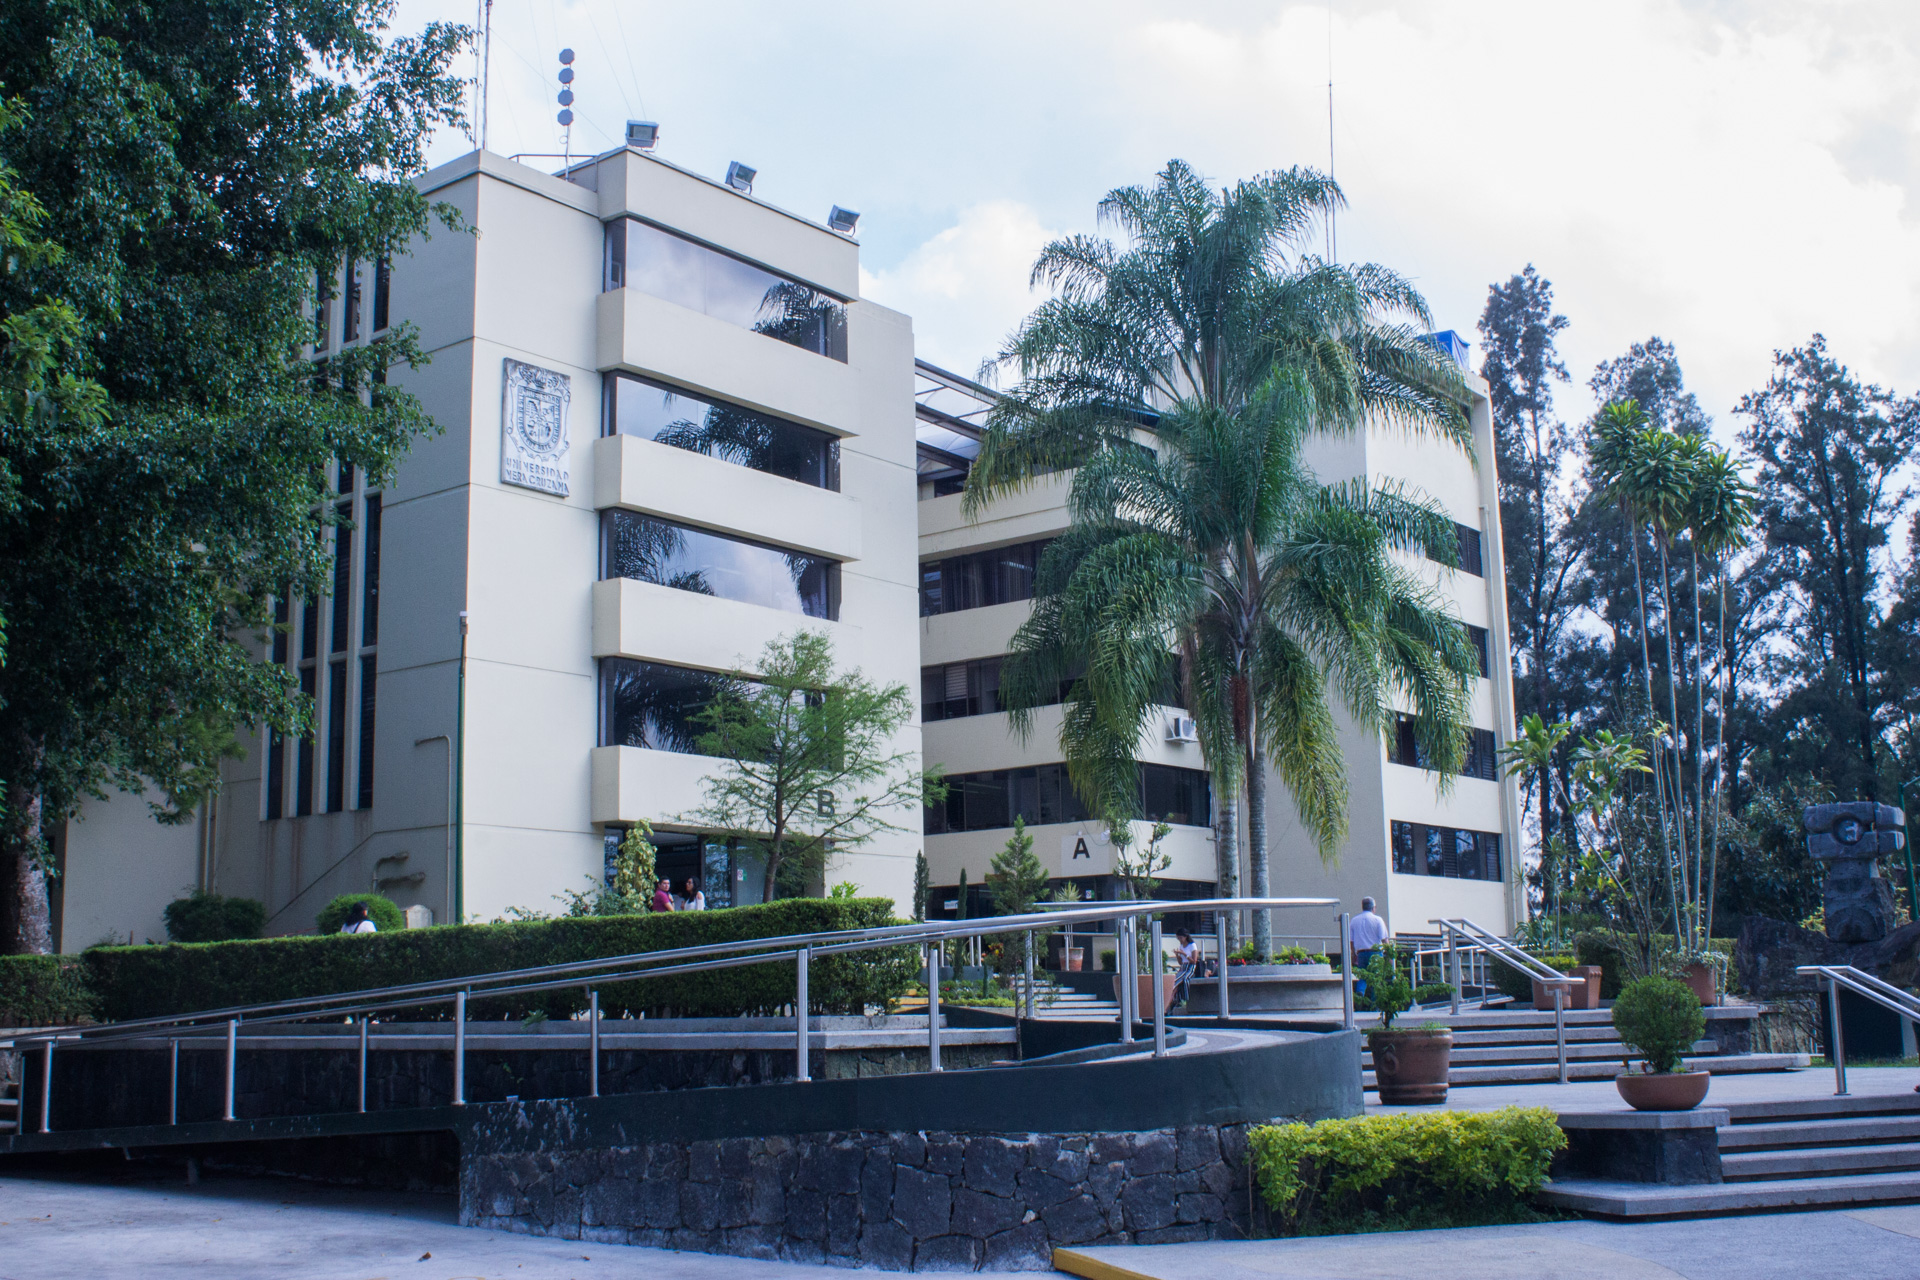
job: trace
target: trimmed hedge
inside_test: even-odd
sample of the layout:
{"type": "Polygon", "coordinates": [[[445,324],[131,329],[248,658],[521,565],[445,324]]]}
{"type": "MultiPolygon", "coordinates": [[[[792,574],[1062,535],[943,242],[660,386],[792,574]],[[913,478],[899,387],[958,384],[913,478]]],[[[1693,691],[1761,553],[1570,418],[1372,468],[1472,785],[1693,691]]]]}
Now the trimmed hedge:
{"type": "Polygon", "coordinates": [[[76,957],[32,955],[0,956],[0,1027],[56,1026],[90,1020],[96,1001],[88,987],[85,961],[76,957]]]}
{"type": "MultiPolygon", "coordinates": [[[[1488,967],[1494,988],[1519,1003],[1530,1003],[1533,997],[1531,979],[1517,970],[1496,960],[1489,959],[1488,967]]],[[[1573,966],[1580,962],[1573,955],[1529,953],[1549,967],[1567,974],[1573,966]]]]}
{"type": "MultiPolygon", "coordinates": [[[[1601,992],[1602,999],[1611,1000],[1619,997],[1624,977],[1632,970],[1616,941],[1613,932],[1607,930],[1594,930],[1576,934],[1575,949],[1580,965],[1600,965],[1603,969],[1601,992]]],[[[1678,946],[1674,935],[1658,934],[1654,937],[1656,957],[1670,960],[1678,955],[1678,946]]],[[[1708,942],[1712,951],[1731,956],[1732,940],[1714,938],[1708,942]]],[[[1631,934],[1623,932],[1620,936],[1630,950],[1635,945],[1631,934]]]]}
{"type": "Polygon", "coordinates": [[[1441,1228],[1542,1219],[1529,1201],[1545,1183],[1553,1155],[1568,1143],[1552,1109],[1512,1107],[1488,1113],[1449,1111],[1367,1116],[1253,1129],[1249,1135],[1256,1182],[1283,1235],[1311,1235],[1394,1229],[1441,1228]]]}
{"type": "Polygon", "coordinates": [[[320,910],[316,922],[316,933],[323,935],[336,934],[340,932],[352,908],[356,905],[365,905],[372,920],[379,932],[394,932],[407,928],[404,912],[399,906],[383,896],[371,893],[339,895],[320,910]]]}
{"type": "Polygon", "coordinates": [[[259,938],[264,931],[266,912],[264,904],[249,898],[229,897],[197,891],[192,894],[169,903],[164,909],[163,915],[169,939],[175,942],[209,942],[259,938]]]}
{"type": "MultiPolygon", "coordinates": [[[[788,899],[769,904],[703,912],[572,918],[545,921],[199,944],[94,948],[83,955],[101,1019],[117,1020],[174,1014],[704,944],[894,924],[890,899],[788,899]]],[[[795,965],[781,962],[607,985],[596,982],[604,1015],[738,1016],[771,1013],[794,999],[795,965]]],[[[867,1005],[885,1005],[906,992],[919,970],[911,947],[818,958],[809,968],[809,1003],[817,1013],[861,1013],[867,1005]]],[[[587,1007],[586,986],[470,1002],[471,1018],[566,1017],[587,1007]]],[[[449,1003],[386,1016],[440,1020],[452,1016],[449,1003]]]]}

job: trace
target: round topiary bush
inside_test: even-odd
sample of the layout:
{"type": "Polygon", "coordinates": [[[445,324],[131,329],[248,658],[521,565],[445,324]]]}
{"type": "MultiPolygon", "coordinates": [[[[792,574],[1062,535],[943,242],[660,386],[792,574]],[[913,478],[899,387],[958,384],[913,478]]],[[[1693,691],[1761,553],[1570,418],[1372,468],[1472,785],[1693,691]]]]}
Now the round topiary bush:
{"type": "Polygon", "coordinates": [[[199,891],[171,902],[164,908],[163,915],[169,939],[175,942],[211,942],[258,938],[263,932],[266,916],[265,904],[249,898],[229,897],[199,891]]]}
{"type": "Polygon", "coordinates": [[[338,896],[321,910],[317,918],[317,933],[328,934],[339,932],[353,906],[362,903],[366,905],[373,921],[380,932],[398,931],[406,927],[404,911],[388,898],[372,893],[357,893],[338,896]]]}
{"type": "Polygon", "coordinates": [[[1665,1073],[1679,1070],[1685,1053],[1705,1034],[1705,1019],[1698,996],[1684,983],[1676,979],[1655,976],[1636,979],[1624,985],[1612,1009],[1613,1022],[1623,1041],[1641,1054],[1648,1072],[1665,1073]]]}

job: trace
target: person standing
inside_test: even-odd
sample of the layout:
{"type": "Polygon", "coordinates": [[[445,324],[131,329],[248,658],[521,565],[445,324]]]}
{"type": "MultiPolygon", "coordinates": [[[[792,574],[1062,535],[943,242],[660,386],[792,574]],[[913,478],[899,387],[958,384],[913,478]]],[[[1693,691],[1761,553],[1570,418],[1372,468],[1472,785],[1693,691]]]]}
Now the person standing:
{"type": "Polygon", "coordinates": [[[361,934],[378,932],[378,927],[371,917],[368,905],[364,902],[356,902],[349,909],[339,932],[345,934],[361,934]]]}
{"type": "Polygon", "coordinates": [[[671,912],[675,909],[669,881],[662,878],[658,883],[653,898],[653,911],[658,912],[671,912]]]}
{"type": "Polygon", "coordinates": [[[675,909],[682,911],[704,911],[706,907],[703,893],[696,878],[688,877],[684,883],[684,895],[676,902],[675,909]]]}
{"type": "MultiPolygon", "coordinates": [[[[1389,931],[1386,921],[1375,912],[1375,901],[1370,897],[1362,897],[1361,912],[1351,920],[1349,927],[1349,941],[1351,946],[1353,966],[1356,971],[1364,971],[1388,936],[1389,931]]],[[[1355,985],[1357,991],[1364,993],[1366,988],[1364,979],[1357,979],[1355,985]]]]}

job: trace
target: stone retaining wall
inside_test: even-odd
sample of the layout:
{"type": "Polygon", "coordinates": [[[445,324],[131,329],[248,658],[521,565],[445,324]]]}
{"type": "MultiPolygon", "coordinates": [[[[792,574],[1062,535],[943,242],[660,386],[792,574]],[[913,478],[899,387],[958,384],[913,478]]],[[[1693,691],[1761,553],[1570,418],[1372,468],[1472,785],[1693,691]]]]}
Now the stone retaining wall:
{"type": "Polygon", "coordinates": [[[853,1132],[647,1144],[594,1150],[465,1155],[460,1174],[462,1223],[537,1235],[816,1263],[831,1262],[901,1271],[1050,1270],[1053,1246],[1180,1242],[1244,1236],[1249,1202],[1246,1123],[1122,1133],[1033,1134],[853,1132]]]}

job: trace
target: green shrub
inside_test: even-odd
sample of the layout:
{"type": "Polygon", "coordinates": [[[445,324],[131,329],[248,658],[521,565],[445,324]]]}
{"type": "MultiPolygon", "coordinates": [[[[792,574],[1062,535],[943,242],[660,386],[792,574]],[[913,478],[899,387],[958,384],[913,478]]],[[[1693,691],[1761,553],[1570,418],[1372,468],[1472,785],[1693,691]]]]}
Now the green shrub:
{"type": "Polygon", "coordinates": [[[1493,1112],[1446,1111],[1367,1116],[1253,1129],[1249,1136],[1256,1181],[1283,1234],[1298,1235],[1464,1226],[1540,1219],[1529,1199],[1546,1181],[1552,1157],[1567,1141],[1551,1109],[1511,1107],[1493,1112]]]}
{"type": "Polygon", "coordinates": [[[1414,1004],[1414,991],[1397,949],[1391,946],[1383,946],[1377,950],[1363,972],[1366,983],[1365,999],[1367,1009],[1381,1013],[1381,1030],[1391,1029],[1395,1018],[1414,1004]]]}
{"type": "MultiPolygon", "coordinates": [[[[1520,971],[1490,958],[1487,964],[1489,978],[1496,990],[1520,1003],[1529,1003],[1533,997],[1531,979],[1520,971]]],[[[1562,973],[1567,973],[1579,962],[1574,955],[1535,954],[1535,958],[1548,966],[1562,973]]]]}
{"type": "Polygon", "coordinates": [[[1637,979],[1627,983],[1612,1009],[1612,1021],[1622,1040],[1642,1056],[1646,1071],[1660,1073],[1680,1070],[1683,1057],[1704,1034],[1706,1024],[1699,998],[1685,983],[1675,979],[1657,976],[1637,979]]]}
{"type": "Polygon", "coordinates": [[[175,900],[164,907],[163,914],[169,939],[175,942],[209,942],[258,938],[264,930],[266,911],[264,904],[250,898],[230,897],[197,891],[189,896],[175,900]]]}
{"type": "MultiPolygon", "coordinates": [[[[1580,933],[1574,938],[1578,964],[1602,966],[1601,999],[1611,1000],[1618,997],[1624,984],[1637,970],[1637,962],[1629,958],[1637,947],[1632,935],[1624,932],[1616,936],[1611,930],[1600,929],[1580,933]],[[1621,942],[1626,945],[1622,954],[1621,942]]],[[[1678,968],[1678,945],[1673,935],[1659,934],[1654,937],[1656,963],[1665,968],[1678,968]]],[[[1732,940],[1716,938],[1708,943],[1712,952],[1731,958],[1732,940]]]]}
{"type": "Polygon", "coordinates": [[[323,935],[339,933],[354,905],[365,904],[379,932],[383,933],[403,930],[407,927],[403,910],[387,898],[374,893],[341,894],[321,909],[317,918],[316,932],[323,935]]]}
{"type": "Polygon", "coordinates": [[[29,955],[0,956],[0,1027],[55,1026],[90,1020],[96,1002],[87,984],[86,962],[80,957],[29,955]]]}
{"type": "Polygon", "coordinates": [[[1449,983],[1424,983],[1414,989],[1413,1000],[1415,1005],[1423,1005],[1451,999],[1453,988],[1449,983]]]}
{"type": "MultiPolygon", "coordinates": [[[[786,899],[769,904],[703,912],[572,918],[545,921],[202,944],[98,948],[86,953],[88,980],[106,1020],[158,1016],[706,944],[893,924],[891,900],[786,899]]],[[[737,1016],[770,1013],[794,999],[795,965],[786,961],[613,984],[593,980],[606,1015],[737,1016]]],[[[816,958],[809,967],[810,1004],[819,1013],[853,1013],[899,998],[918,972],[912,947],[816,958]]],[[[476,1018],[566,1017],[586,1007],[586,984],[575,988],[472,1001],[469,1012],[476,1018]]],[[[450,1005],[443,1002],[406,1015],[436,1019],[450,1017],[450,1005]]]]}

